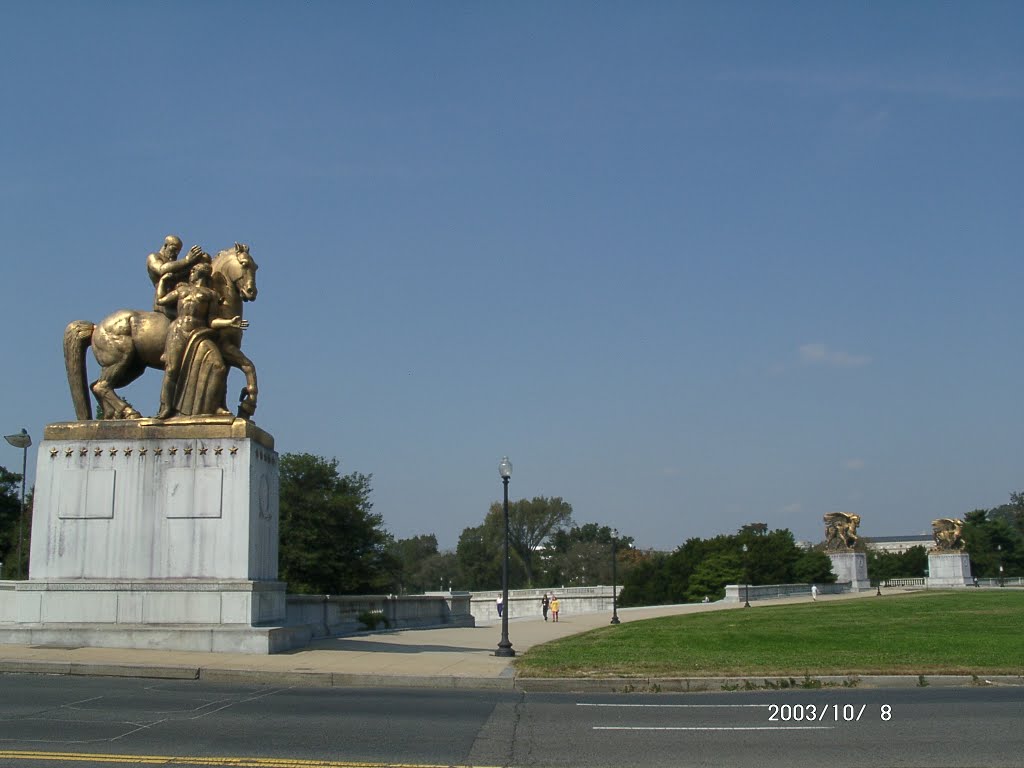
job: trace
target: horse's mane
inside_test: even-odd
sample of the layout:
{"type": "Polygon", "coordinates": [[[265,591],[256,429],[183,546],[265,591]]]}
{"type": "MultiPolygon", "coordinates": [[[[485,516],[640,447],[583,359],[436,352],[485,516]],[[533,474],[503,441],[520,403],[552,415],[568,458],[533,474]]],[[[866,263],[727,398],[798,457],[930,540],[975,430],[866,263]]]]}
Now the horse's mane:
{"type": "Polygon", "coordinates": [[[227,263],[229,257],[235,257],[239,252],[249,253],[249,246],[246,244],[235,243],[234,245],[218,252],[212,259],[212,266],[216,272],[218,264],[223,265],[227,263]]]}

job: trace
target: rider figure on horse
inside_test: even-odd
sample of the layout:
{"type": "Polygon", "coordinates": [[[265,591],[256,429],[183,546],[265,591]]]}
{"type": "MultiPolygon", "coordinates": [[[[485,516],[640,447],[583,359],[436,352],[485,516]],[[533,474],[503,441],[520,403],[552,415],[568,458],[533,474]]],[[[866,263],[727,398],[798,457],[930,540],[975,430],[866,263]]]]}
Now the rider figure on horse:
{"type": "Polygon", "coordinates": [[[211,258],[197,245],[193,246],[188,253],[181,261],[176,260],[182,248],[182,239],[172,234],[166,237],[160,250],[147,256],[147,271],[154,287],[154,310],[173,320],[176,315],[176,307],[172,305],[160,305],[159,298],[172,290],[187,278],[189,271],[198,260],[205,260],[208,264],[211,258]]]}

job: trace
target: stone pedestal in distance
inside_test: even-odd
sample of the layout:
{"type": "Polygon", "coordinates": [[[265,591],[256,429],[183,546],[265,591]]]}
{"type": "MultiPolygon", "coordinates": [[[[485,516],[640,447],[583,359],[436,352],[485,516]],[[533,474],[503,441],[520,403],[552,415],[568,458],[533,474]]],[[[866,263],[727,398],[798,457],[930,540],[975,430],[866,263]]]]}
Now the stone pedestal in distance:
{"type": "Polygon", "coordinates": [[[931,588],[964,587],[973,585],[969,555],[961,551],[935,552],[929,552],[928,560],[929,575],[927,579],[927,586],[931,588]]]}
{"type": "Polygon", "coordinates": [[[864,552],[831,552],[827,553],[832,562],[832,570],[837,578],[837,582],[850,582],[852,591],[859,591],[871,588],[867,571],[866,556],[864,552]]]}
{"type": "Polygon", "coordinates": [[[286,585],[278,580],[278,460],[272,436],[247,421],[228,417],[202,417],[179,423],[150,420],[124,421],[84,421],[49,425],[39,446],[28,582],[0,582],[0,641],[263,653],[274,652],[306,643],[299,629],[286,629],[286,585]]]}

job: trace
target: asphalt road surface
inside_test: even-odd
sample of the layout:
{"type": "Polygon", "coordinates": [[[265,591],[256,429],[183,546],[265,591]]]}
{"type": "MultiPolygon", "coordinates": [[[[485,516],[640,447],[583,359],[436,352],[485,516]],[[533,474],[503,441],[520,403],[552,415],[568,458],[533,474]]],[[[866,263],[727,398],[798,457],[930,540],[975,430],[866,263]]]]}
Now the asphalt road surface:
{"type": "Polygon", "coordinates": [[[297,688],[216,685],[203,682],[4,674],[0,678],[0,767],[116,765],[310,767],[457,766],[738,766],[764,768],[905,766],[909,768],[1019,768],[1024,761],[1024,687],[800,690],[688,694],[591,695],[409,689],[297,688]]]}

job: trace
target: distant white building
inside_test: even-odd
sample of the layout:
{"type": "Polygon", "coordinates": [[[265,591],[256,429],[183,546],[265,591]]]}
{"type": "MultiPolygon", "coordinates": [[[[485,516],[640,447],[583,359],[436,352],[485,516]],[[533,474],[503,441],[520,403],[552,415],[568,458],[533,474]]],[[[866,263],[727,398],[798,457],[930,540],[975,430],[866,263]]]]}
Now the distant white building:
{"type": "Polygon", "coordinates": [[[933,536],[926,534],[914,535],[876,536],[864,536],[867,548],[872,550],[895,554],[901,554],[916,546],[923,546],[927,551],[933,543],[933,536]]]}

